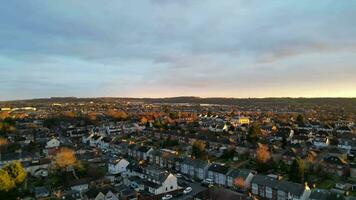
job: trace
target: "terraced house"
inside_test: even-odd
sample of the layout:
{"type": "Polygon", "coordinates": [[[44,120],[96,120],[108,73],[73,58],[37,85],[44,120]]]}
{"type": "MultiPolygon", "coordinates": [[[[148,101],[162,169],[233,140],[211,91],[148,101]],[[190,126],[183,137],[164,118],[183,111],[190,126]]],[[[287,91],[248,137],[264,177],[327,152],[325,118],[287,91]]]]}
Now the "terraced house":
{"type": "Polygon", "coordinates": [[[181,173],[192,176],[192,177],[197,178],[201,180],[205,179],[206,175],[207,177],[207,172],[210,165],[208,162],[203,160],[197,159],[186,158],[181,164],[181,170],[180,168],[181,173]]]}

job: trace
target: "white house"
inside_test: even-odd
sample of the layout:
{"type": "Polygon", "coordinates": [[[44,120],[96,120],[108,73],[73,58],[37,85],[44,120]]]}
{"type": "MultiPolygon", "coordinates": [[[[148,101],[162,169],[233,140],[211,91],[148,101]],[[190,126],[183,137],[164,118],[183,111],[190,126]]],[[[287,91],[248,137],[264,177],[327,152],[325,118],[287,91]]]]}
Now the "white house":
{"type": "Polygon", "coordinates": [[[47,149],[52,148],[56,148],[60,146],[60,141],[58,140],[59,139],[53,138],[46,143],[46,147],[47,149]]]}
{"type": "Polygon", "coordinates": [[[108,172],[111,174],[119,174],[127,171],[127,167],[129,164],[130,163],[126,160],[124,159],[120,159],[113,162],[110,162],[108,166],[108,172]]]}
{"type": "Polygon", "coordinates": [[[158,176],[160,177],[155,177],[155,179],[151,179],[151,181],[147,182],[146,185],[148,186],[149,192],[153,193],[153,194],[157,195],[174,191],[178,189],[177,179],[173,174],[169,173],[163,173],[158,176]]]}
{"type": "Polygon", "coordinates": [[[313,145],[317,148],[324,148],[329,146],[330,142],[328,137],[316,137],[315,139],[314,137],[313,145]]]}

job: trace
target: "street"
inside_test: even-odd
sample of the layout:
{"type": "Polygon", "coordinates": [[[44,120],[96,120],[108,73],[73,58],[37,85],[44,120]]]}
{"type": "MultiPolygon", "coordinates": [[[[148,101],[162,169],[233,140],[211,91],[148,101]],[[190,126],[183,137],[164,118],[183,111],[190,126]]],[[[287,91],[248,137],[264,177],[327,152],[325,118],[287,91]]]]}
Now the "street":
{"type": "Polygon", "coordinates": [[[192,183],[187,181],[183,181],[184,183],[188,185],[188,187],[191,187],[192,188],[192,192],[188,194],[183,194],[182,196],[173,198],[175,200],[186,200],[193,199],[193,195],[194,196],[199,193],[203,191],[209,189],[206,187],[202,186],[200,182],[198,182],[192,183]]]}

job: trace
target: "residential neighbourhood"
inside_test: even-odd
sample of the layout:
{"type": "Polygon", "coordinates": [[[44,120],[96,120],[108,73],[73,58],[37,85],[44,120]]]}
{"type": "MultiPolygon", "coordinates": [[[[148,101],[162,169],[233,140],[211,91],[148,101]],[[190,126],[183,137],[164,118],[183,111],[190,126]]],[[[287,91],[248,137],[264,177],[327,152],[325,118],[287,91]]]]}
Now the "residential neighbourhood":
{"type": "Polygon", "coordinates": [[[356,147],[354,113],[335,115],[334,111],[323,110],[322,113],[314,112],[312,108],[295,108],[295,110],[268,111],[268,107],[240,107],[221,105],[171,104],[149,104],[142,102],[129,103],[125,101],[104,104],[100,102],[50,103],[45,101],[40,103],[31,103],[33,110],[14,108],[8,103],[1,111],[2,123],[1,136],[2,140],[0,166],[4,167],[19,161],[26,174],[26,178],[19,186],[22,191],[14,189],[2,195],[18,195],[22,198],[49,199],[195,199],[215,195],[236,195],[242,199],[298,199],[302,200],[339,198],[344,199],[353,199],[356,194],[356,165],[355,159],[356,147]],[[319,119],[323,115],[324,121],[319,119]],[[217,131],[221,124],[222,129],[217,131]]]}

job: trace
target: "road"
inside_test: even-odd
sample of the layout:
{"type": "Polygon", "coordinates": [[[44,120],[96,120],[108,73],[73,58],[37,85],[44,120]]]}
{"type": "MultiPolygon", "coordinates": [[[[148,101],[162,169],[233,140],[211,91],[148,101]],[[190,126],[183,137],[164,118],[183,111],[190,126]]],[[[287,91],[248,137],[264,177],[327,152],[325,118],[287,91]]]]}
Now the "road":
{"type": "Polygon", "coordinates": [[[192,182],[183,181],[184,183],[188,185],[188,187],[192,187],[192,192],[188,194],[183,194],[182,196],[173,198],[173,200],[188,200],[193,199],[193,196],[203,191],[208,189],[207,187],[201,186],[201,183],[200,182],[190,183],[192,182]]]}

